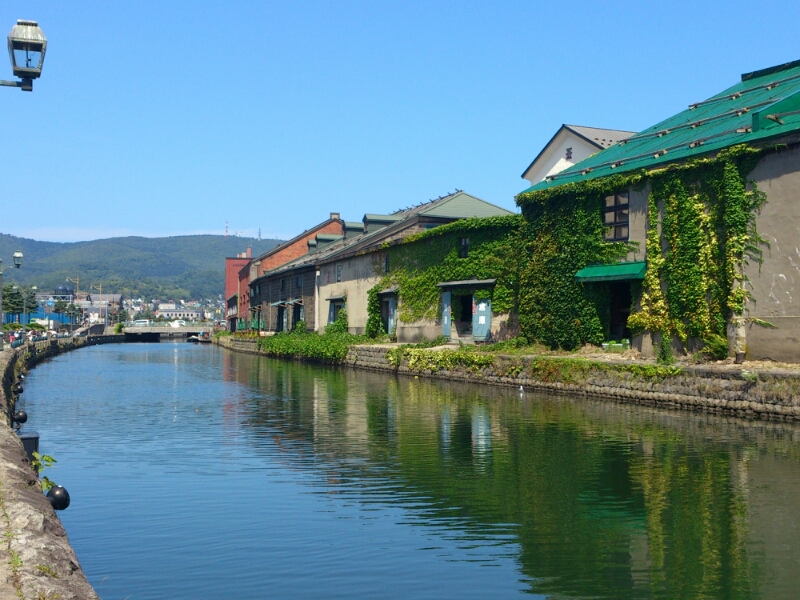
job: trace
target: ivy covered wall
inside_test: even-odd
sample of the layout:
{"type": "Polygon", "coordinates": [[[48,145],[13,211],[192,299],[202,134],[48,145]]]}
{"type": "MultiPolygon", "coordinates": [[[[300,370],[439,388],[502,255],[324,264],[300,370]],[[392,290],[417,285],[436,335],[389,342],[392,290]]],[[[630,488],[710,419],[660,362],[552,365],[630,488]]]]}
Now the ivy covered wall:
{"type": "Polygon", "coordinates": [[[597,343],[602,340],[608,297],[603,285],[574,283],[574,273],[587,264],[611,263],[624,257],[629,249],[626,244],[602,242],[603,227],[600,221],[603,197],[620,190],[649,188],[646,248],[647,269],[638,304],[640,309],[632,313],[627,324],[635,332],[649,331],[679,338],[685,344],[692,338],[705,344],[725,336],[727,323],[742,317],[749,294],[743,268],[747,260],[759,260],[764,241],[756,230],[756,216],[766,197],[746,178],[766,150],[737,146],[721,151],[716,157],[697,159],[659,169],[631,173],[570,184],[541,191],[520,194],[517,199],[527,221],[529,260],[523,273],[520,303],[520,324],[524,335],[552,346],[572,348],[583,342],[597,343]]]}
{"type": "Polygon", "coordinates": [[[375,253],[375,271],[382,272],[385,267],[383,256],[388,255],[389,272],[369,291],[367,334],[375,337],[381,330],[379,291],[396,285],[398,297],[398,320],[404,324],[425,320],[434,321],[438,319],[441,306],[439,282],[473,279],[498,279],[493,292],[485,291],[481,293],[491,294],[493,313],[508,313],[515,310],[520,281],[519,274],[525,259],[522,231],[523,218],[517,215],[502,217],[464,219],[407,237],[400,244],[384,246],[383,253],[375,253]],[[467,257],[459,257],[460,241],[463,237],[469,240],[467,257]]]}
{"type": "Polygon", "coordinates": [[[763,239],[756,230],[756,216],[766,197],[746,178],[767,150],[738,146],[723,150],[716,157],[697,159],[663,168],[617,175],[520,194],[517,199],[524,215],[462,220],[408,237],[402,243],[385,246],[374,255],[374,271],[384,276],[369,292],[367,334],[377,336],[382,330],[378,292],[393,286],[397,288],[399,323],[438,320],[441,307],[439,282],[473,279],[497,279],[494,290],[477,290],[476,296],[491,295],[493,313],[518,313],[521,336],[554,348],[573,349],[585,343],[599,344],[607,339],[611,299],[608,284],[575,282],[575,273],[591,264],[611,264],[624,259],[632,252],[642,252],[636,243],[604,241],[603,209],[605,196],[624,190],[649,190],[645,244],[647,267],[644,281],[632,286],[632,312],[627,325],[635,333],[653,331],[668,340],[673,336],[690,346],[692,341],[724,348],[727,325],[744,316],[749,293],[743,267],[748,260],[759,261],[763,239]],[[458,257],[461,238],[469,238],[468,257],[458,257]],[[383,273],[387,254],[390,272],[383,273]]]}

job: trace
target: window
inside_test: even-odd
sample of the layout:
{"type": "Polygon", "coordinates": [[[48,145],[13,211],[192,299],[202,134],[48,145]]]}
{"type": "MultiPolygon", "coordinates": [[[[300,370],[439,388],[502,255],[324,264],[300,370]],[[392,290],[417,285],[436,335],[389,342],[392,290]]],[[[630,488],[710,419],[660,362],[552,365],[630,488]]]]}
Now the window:
{"type": "Polygon", "coordinates": [[[296,279],[295,284],[296,282],[296,288],[298,288],[298,289],[302,288],[302,276],[297,276],[296,279]]]}
{"type": "Polygon", "coordinates": [[[280,289],[283,290],[285,289],[285,279],[282,279],[280,289]]]}
{"type": "Polygon", "coordinates": [[[341,282],[342,280],[342,266],[337,264],[336,269],[336,282],[341,282]]]}
{"type": "Polygon", "coordinates": [[[566,156],[565,156],[567,160],[572,160],[572,148],[570,147],[566,149],[566,156]]]}
{"type": "Polygon", "coordinates": [[[329,304],[329,309],[328,324],[333,324],[338,317],[340,312],[345,306],[345,299],[337,299],[335,300],[331,300],[329,304]]]}
{"type": "Polygon", "coordinates": [[[389,273],[390,269],[390,259],[388,254],[384,254],[384,271],[385,273],[389,273]]]}
{"type": "Polygon", "coordinates": [[[459,241],[458,258],[467,258],[469,249],[469,238],[460,238],[459,241]]]}
{"type": "Polygon", "coordinates": [[[609,196],[605,198],[605,205],[603,211],[603,221],[606,228],[604,236],[605,241],[627,241],[629,238],[629,193],[626,191],[609,196]]]}

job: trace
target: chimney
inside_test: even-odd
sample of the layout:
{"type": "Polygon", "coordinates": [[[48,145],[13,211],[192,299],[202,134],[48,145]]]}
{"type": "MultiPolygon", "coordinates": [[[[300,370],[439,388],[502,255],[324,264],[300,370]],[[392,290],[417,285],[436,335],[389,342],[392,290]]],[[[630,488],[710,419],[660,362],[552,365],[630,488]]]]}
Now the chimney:
{"type": "Polygon", "coordinates": [[[336,212],[331,212],[330,215],[330,219],[340,219],[340,213],[336,212]]]}
{"type": "Polygon", "coordinates": [[[247,247],[246,252],[246,258],[251,258],[252,256],[252,249],[251,247],[247,247]]]}

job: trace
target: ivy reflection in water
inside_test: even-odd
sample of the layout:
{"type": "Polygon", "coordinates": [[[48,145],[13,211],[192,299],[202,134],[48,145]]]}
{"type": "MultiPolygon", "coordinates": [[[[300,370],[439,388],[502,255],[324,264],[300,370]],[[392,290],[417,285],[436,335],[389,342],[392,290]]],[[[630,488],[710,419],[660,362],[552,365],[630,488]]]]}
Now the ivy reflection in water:
{"type": "MultiPolygon", "coordinates": [[[[513,541],[518,547],[520,567],[533,592],[563,596],[623,598],[752,598],[800,590],[797,570],[778,573],[764,565],[764,548],[773,544],[748,522],[751,459],[787,461],[794,489],[799,476],[795,425],[751,423],[718,417],[531,394],[519,398],[513,393],[489,388],[341,370],[323,371],[298,364],[257,361],[230,355],[241,381],[265,393],[253,403],[250,424],[256,436],[268,434],[299,443],[339,481],[357,485],[360,493],[387,501],[387,490],[404,490],[398,501],[410,503],[428,519],[458,529],[472,539],[513,541]]],[[[800,506],[800,498],[791,506],[777,507],[790,515],[800,506]]],[[[800,545],[795,540],[791,549],[797,561],[800,545]]],[[[769,500],[757,510],[774,510],[769,500]]]]}

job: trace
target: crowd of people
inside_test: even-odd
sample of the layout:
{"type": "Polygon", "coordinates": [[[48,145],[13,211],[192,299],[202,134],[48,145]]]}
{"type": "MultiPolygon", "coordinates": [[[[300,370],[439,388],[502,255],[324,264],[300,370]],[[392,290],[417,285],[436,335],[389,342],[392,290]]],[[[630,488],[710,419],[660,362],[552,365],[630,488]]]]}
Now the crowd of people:
{"type": "Polygon", "coordinates": [[[18,329],[13,331],[5,332],[3,334],[5,341],[9,343],[20,340],[32,341],[34,338],[43,339],[54,339],[58,333],[55,329],[45,330],[37,330],[29,329],[25,331],[22,329],[18,329]]]}

